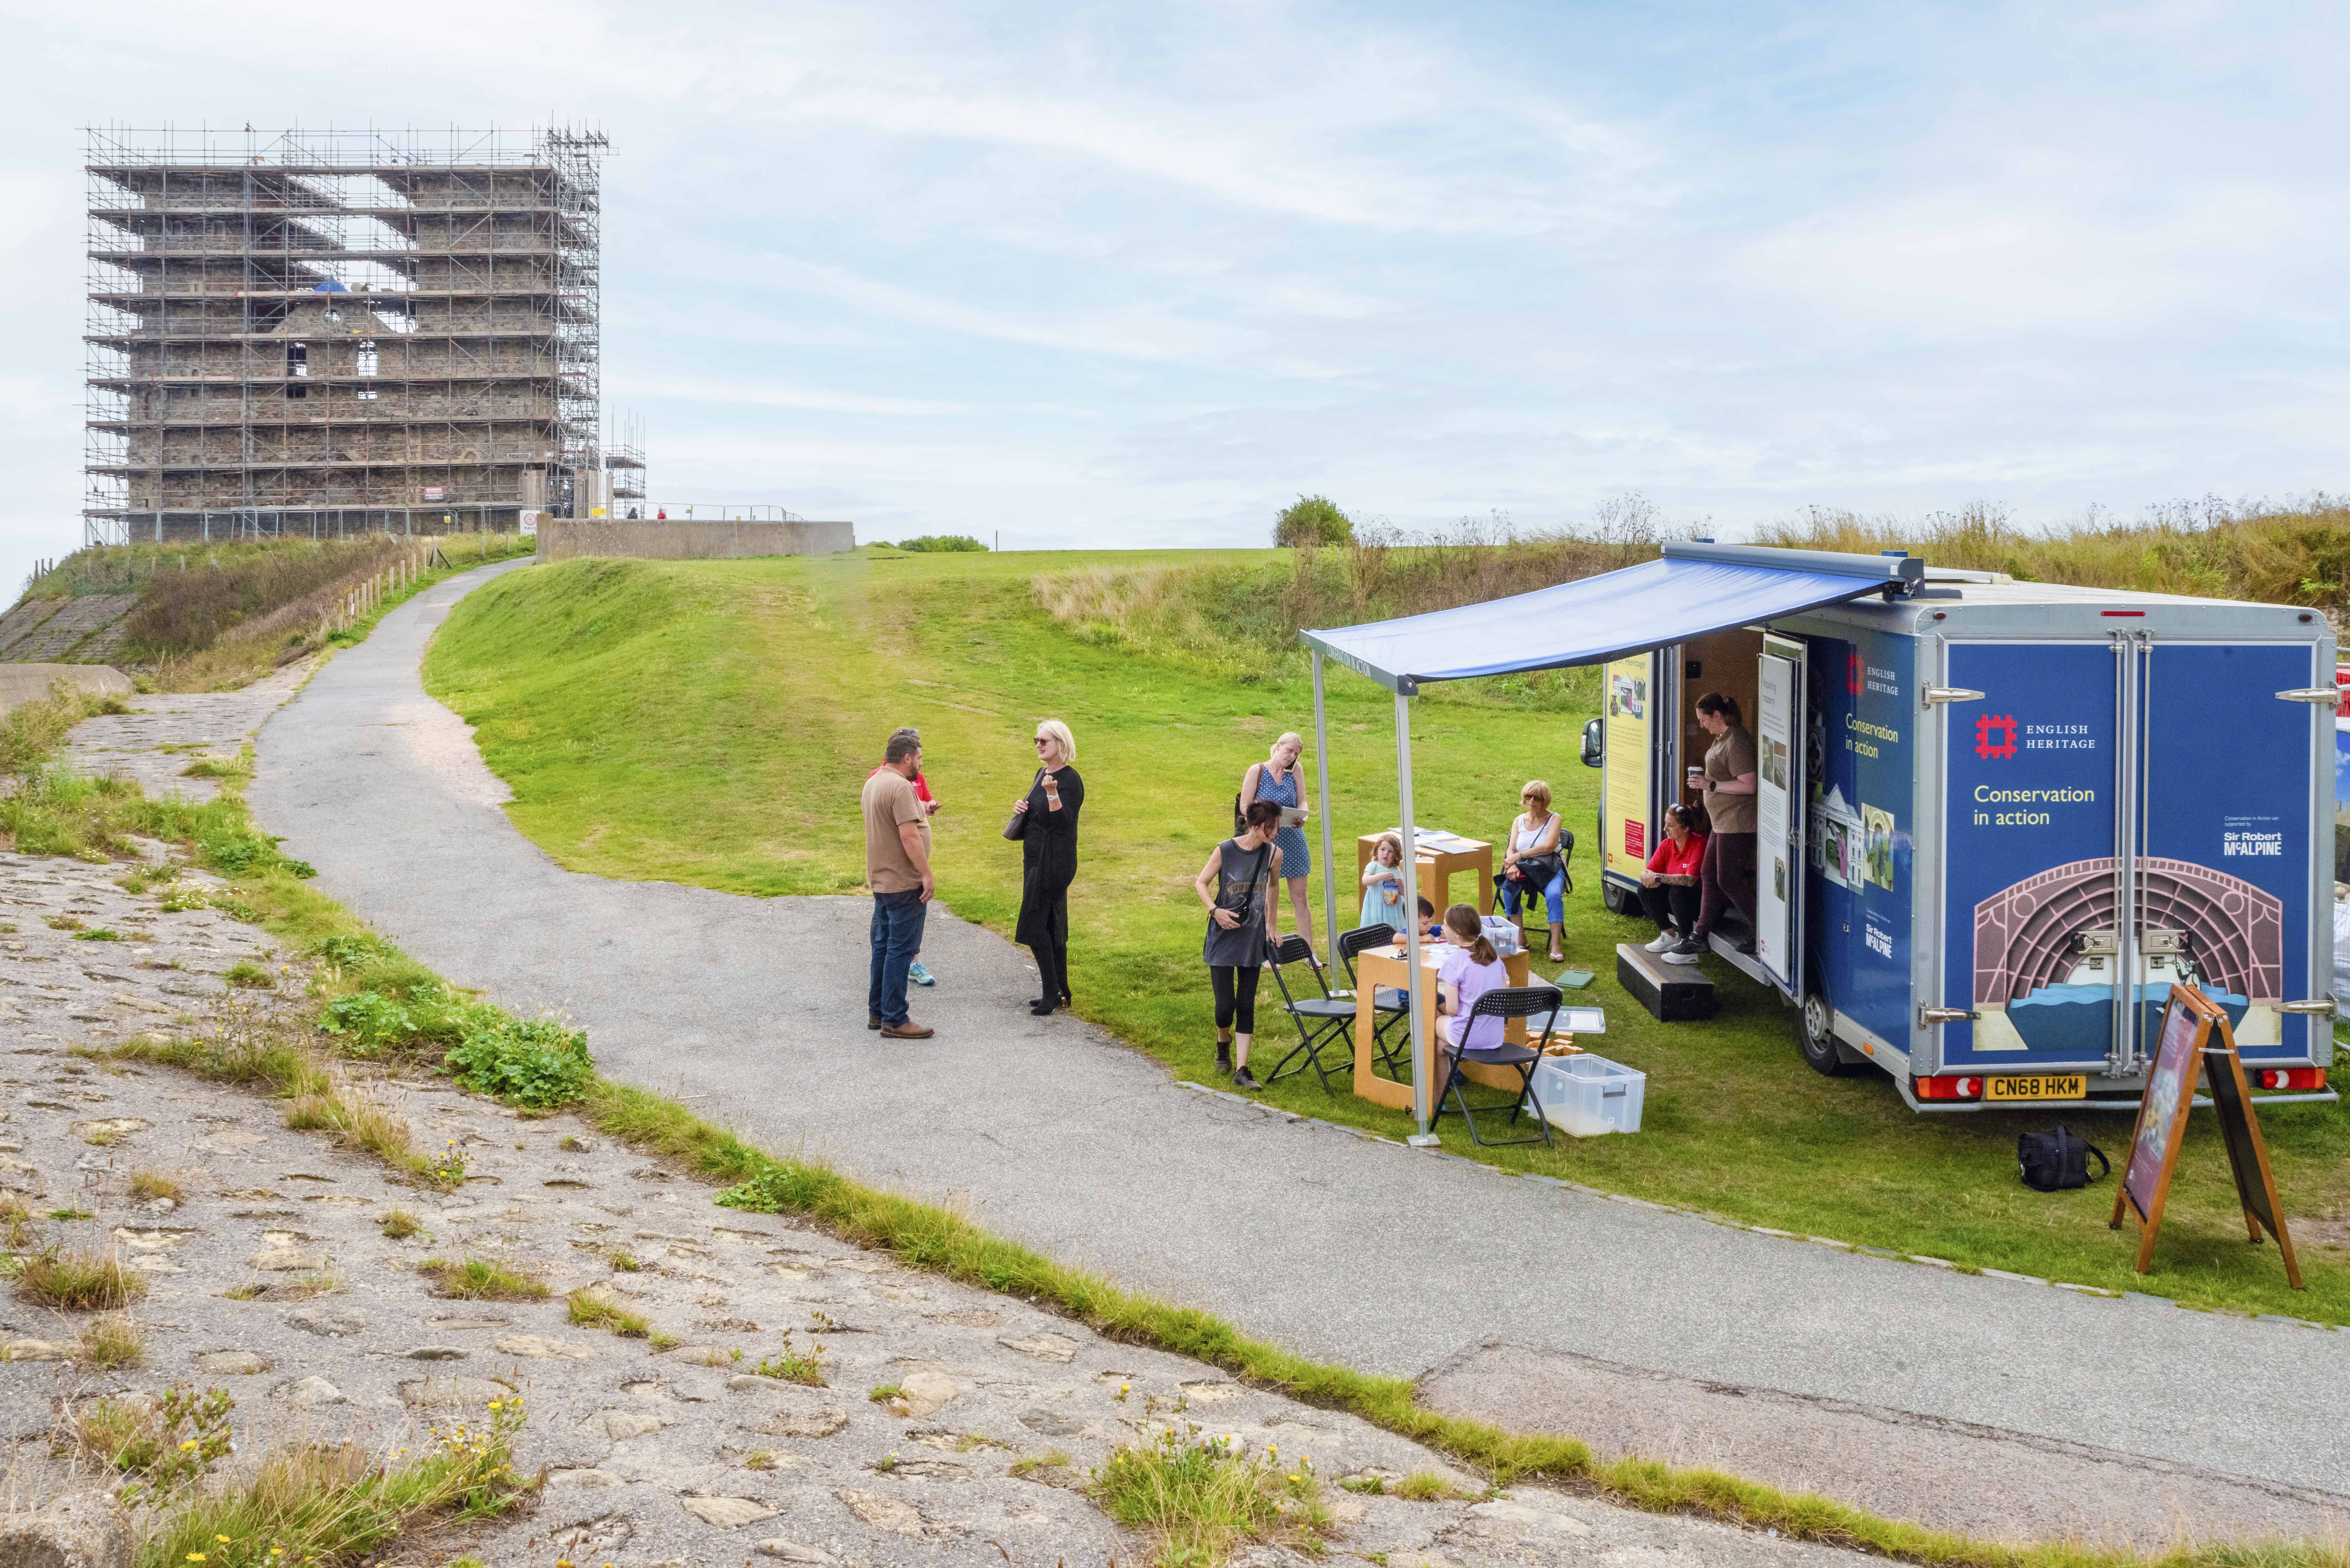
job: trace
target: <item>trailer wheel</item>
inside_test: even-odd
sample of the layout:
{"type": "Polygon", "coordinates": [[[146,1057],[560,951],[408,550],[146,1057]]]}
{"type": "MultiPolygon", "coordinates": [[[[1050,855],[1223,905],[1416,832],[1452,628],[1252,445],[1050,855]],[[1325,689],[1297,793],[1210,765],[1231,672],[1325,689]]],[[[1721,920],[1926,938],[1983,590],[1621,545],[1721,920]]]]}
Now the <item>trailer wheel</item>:
{"type": "Polygon", "coordinates": [[[1610,883],[1603,883],[1603,903],[1609,912],[1626,917],[1641,913],[1642,906],[1637,895],[1610,883]]]}
{"type": "Polygon", "coordinates": [[[1800,1011],[1799,1044],[1805,1061],[1814,1071],[1827,1076],[1843,1075],[1853,1069],[1833,1034],[1833,1013],[1824,996],[1814,990],[1806,995],[1800,1011]]]}

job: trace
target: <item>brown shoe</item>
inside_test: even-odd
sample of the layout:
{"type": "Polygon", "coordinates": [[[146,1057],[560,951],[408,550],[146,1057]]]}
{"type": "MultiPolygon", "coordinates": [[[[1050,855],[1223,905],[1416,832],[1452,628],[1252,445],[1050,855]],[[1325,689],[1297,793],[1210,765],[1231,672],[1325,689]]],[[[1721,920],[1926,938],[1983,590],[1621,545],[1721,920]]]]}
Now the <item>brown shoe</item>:
{"type": "Polygon", "coordinates": [[[910,1019],[901,1024],[892,1025],[883,1024],[879,1031],[886,1038],[912,1040],[931,1038],[935,1032],[932,1028],[916,1023],[910,1019]]]}

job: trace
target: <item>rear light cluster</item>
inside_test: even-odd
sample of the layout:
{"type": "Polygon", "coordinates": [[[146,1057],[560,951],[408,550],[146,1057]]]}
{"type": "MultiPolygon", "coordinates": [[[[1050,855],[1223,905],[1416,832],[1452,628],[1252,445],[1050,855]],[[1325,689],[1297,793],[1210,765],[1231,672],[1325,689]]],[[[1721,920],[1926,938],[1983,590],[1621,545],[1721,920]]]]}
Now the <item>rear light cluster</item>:
{"type": "Polygon", "coordinates": [[[1911,1087],[1919,1100],[1960,1101],[1980,1099],[1983,1093],[1983,1080],[1981,1076],[1943,1075],[1913,1078],[1911,1087]]]}
{"type": "Polygon", "coordinates": [[[2257,1088],[2276,1091],[2315,1091],[2326,1088],[2326,1069],[2316,1067],[2256,1069],[2249,1075],[2257,1088]]]}

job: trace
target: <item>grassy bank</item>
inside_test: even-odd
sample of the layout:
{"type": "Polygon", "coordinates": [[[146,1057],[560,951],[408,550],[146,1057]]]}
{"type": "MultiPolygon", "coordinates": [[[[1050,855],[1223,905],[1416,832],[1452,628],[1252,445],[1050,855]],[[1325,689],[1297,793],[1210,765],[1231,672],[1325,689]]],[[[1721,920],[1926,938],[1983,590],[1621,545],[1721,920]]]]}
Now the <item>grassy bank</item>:
{"type": "MultiPolygon", "coordinates": [[[[930,777],[947,806],[937,820],[941,896],[955,911],[1008,933],[1017,906],[1019,854],[996,836],[1004,812],[1030,778],[1033,721],[1055,714],[1074,726],[1088,791],[1071,942],[1078,1011],[1191,1079],[1211,1076],[1211,1031],[1191,877],[1223,833],[1242,773],[1284,729],[1310,730],[1310,693],[1278,671],[1243,680],[1201,660],[1079,635],[1041,603],[1033,576],[1192,565],[1198,556],[871,556],[694,565],[582,561],[510,576],[465,599],[432,649],[427,684],[477,726],[484,758],[516,791],[509,814],[566,867],[608,876],[676,880],[752,895],[853,891],[863,880],[856,793],[893,725],[922,727],[930,777]]],[[[1582,711],[1555,695],[1491,687],[1455,689],[1417,704],[1413,732],[1422,821],[1489,837],[1502,833],[1526,777],[1548,778],[1583,844],[1568,919],[1571,963],[1600,973],[1592,994],[1609,1010],[1605,1054],[1649,1074],[1643,1134],[1483,1155],[1493,1162],[1784,1231],[2107,1289],[2168,1293],[2189,1303],[2350,1322],[2350,1267],[2322,1241],[2350,1216],[2350,1121],[2338,1107],[2277,1107],[2263,1121],[2292,1215],[2300,1220],[2307,1292],[2287,1290],[2272,1250],[2246,1247],[2220,1147],[2199,1120],[2181,1165],[2154,1275],[2132,1273],[2127,1239],[2108,1230],[2109,1189],[2036,1194],[2016,1181],[2014,1139],[2045,1112],[1918,1117],[1878,1075],[1823,1080],[1802,1066],[1779,999],[1721,969],[1722,1015],[1702,1025],[1659,1026],[1613,984],[1613,944],[1653,933],[1601,910],[1590,863],[1595,776],[1574,761],[1582,711]]],[[[1391,708],[1383,691],[1340,674],[1331,687],[1332,772],[1343,924],[1354,923],[1353,836],[1395,825],[1391,708]]],[[[1277,1085],[1274,1103],[1394,1136],[1405,1118],[1305,1080],[1277,1085]]],[[[1212,557],[1214,570],[1278,570],[1271,551],[1212,557]]],[[[2089,1136],[2117,1152],[2126,1122],[2092,1115],[2089,1136]]],[[[1274,1013],[1262,1044],[1282,1044],[1274,1013]]]]}
{"type": "Polygon", "coordinates": [[[419,560],[446,560],[434,576],[532,551],[535,543],[514,535],[466,535],[440,539],[368,534],[338,540],[284,539],[204,544],[178,541],[85,548],[27,587],[26,599],[120,595],[135,599],[122,620],[123,638],[112,661],[134,670],[144,691],[188,691],[232,689],[336,640],[325,628],[353,589],[398,570],[402,578],[419,560]]]}

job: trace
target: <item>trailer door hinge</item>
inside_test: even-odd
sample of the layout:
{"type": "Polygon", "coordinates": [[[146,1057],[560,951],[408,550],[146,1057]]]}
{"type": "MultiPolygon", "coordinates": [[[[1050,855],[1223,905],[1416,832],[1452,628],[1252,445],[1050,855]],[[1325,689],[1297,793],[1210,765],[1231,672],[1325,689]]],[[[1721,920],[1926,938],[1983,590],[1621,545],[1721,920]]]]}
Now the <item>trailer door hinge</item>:
{"type": "Polygon", "coordinates": [[[1919,1027],[1924,1028],[1941,1023],[1970,1022],[1980,1017],[1979,1012],[1968,1009],[1928,1006],[1921,1006],[1918,1011],[1919,1027]]]}
{"type": "Polygon", "coordinates": [[[2350,693],[2350,690],[2338,686],[2324,686],[2278,691],[2274,694],[2278,700],[2315,703],[2337,704],[2350,693]]]}
{"type": "Polygon", "coordinates": [[[2337,1004],[2332,997],[2302,1001],[2281,1002],[2276,1004],[2276,1010],[2283,1013],[2317,1016],[2332,1015],[2337,1004]]]}
{"type": "Polygon", "coordinates": [[[1926,706],[1969,701],[1981,700],[1986,694],[1981,691],[1951,687],[1929,687],[1922,692],[1922,701],[1926,706]]]}

